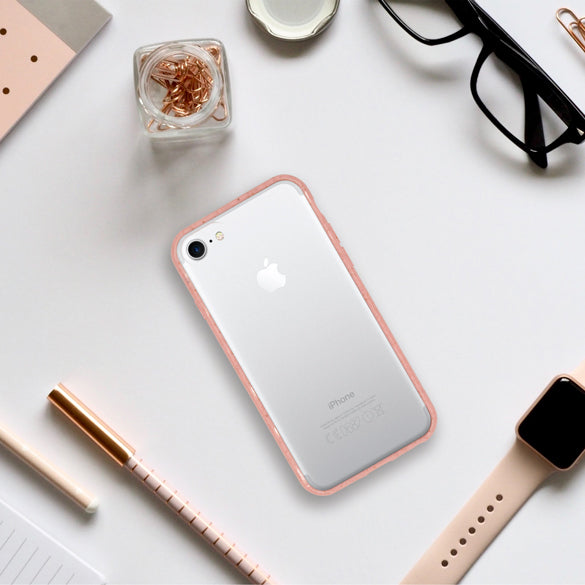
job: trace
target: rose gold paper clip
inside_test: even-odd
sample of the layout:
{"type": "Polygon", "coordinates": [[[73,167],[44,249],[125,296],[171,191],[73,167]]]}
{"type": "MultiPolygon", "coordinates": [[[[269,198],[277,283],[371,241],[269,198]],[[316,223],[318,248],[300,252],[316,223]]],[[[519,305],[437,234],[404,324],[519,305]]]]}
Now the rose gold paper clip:
{"type": "Polygon", "coordinates": [[[567,8],[561,8],[556,12],[556,17],[558,21],[584,52],[585,50],[585,18],[580,18],[576,16],[576,14],[567,8]]]}
{"type": "Polygon", "coordinates": [[[131,446],[98,417],[63,385],[58,383],[48,395],[48,400],[60,410],[111,457],[120,465],[124,467],[150,491],[160,499],[196,532],[206,540],[225,560],[231,564],[253,583],[260,584],[274,583],[270,574],[263,569],[246,554],[210,521],[206,520],[192,504],[171,487],[140,459],[135,454],[135,449],[131,446]]]}

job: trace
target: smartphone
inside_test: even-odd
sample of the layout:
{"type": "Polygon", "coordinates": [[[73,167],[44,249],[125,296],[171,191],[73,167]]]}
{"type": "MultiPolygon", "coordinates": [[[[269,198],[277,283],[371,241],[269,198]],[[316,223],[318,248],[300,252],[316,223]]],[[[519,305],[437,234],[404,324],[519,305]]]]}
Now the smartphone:
{"type": "Polygon", "coordinates": [[[276,176],[177,234],[171,251],[175,266],[301,484],[312,493],[328,496],[429,438],[437,422],[431,403],[359,277],[348,256],[304,183],[291,175],[276,176]]]}

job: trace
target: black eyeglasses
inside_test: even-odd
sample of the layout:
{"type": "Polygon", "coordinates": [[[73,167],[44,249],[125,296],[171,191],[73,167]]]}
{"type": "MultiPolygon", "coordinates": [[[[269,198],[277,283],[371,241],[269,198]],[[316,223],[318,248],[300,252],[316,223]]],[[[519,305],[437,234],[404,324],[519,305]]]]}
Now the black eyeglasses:
{"type": "Polygon", "coordinates": [[[547,168],[547,153],[565,143],[581,143],[585,138],[585,116],[561,89],[523,49],[473,0],[433,0],[426,3],[435,8],[445,9],[453,14],[458,21],[458,30],[437,38],[426,38],[413,29],[400,14],[400,5],[418,3],[401,0],[379,0],[386,11],[407,33],[420,42],[431,46],[450,42],[474,32],[482,40],[483,46],[471,75],[471,91],[475,101],[481,110],[494,125],[513,143],[527,153],[531,160],[541,168],[547,168]],[[496,56],[500,61],[519,77],[524,98],[524,134],[523,138],[516,135],[488,108],[478,93],[478,80],[481,68],[492,55],[496,56]],[[539,97],[544,101],[556,116],[562,129],[556,137],[546,138],[539,101],[539,97]]]}

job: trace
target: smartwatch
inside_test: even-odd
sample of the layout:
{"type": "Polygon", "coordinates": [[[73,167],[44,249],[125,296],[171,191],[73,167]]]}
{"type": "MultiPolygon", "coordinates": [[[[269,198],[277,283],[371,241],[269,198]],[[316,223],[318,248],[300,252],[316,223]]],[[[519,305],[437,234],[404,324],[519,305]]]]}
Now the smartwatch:
{"type": "Polygon", "coordinates": [[[570,375],[560,375],[553,380],[523,416],[516,426],[516,442],[482,485],[420,559],[403,580],[402,584],[452,584],[458,582],[512,517],[542,482],[554,472],[568,470],[578,463],[585,450],[585,361],[570,375]]]}

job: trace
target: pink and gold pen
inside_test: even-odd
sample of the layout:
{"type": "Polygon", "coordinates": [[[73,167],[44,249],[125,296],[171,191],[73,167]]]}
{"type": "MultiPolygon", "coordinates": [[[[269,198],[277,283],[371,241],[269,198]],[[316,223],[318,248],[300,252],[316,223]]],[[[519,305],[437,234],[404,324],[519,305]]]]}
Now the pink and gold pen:
{"type": "Polygon", "coordinates": [[[201,536],[221,555],[253,583],[262,584],[274,583],[270,575],[237,547],[235,543],[209,521],[204,518],[188,501],[170,487],[135,455],[135,450],[68,390],[62,384],[58,384],[48,395],[48,399],[120,465],[126,467],[129,471],[201,536]]]}

